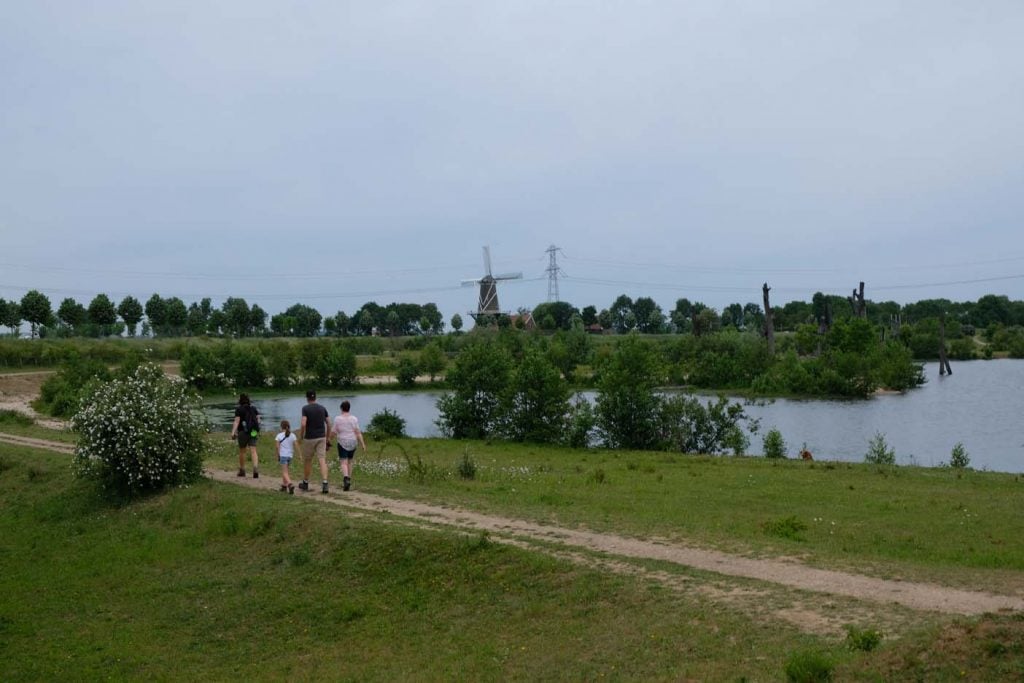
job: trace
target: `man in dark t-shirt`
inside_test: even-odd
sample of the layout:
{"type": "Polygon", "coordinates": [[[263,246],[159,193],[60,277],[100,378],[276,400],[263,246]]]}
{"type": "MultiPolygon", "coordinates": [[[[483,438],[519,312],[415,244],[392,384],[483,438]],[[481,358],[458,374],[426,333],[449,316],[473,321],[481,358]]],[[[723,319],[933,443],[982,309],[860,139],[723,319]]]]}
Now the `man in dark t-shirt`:
{"type": "Polygon", "coordinates": [[[299,490],[308,491],[312,465],[312,460],[314,453],[319,461],[322,478],[322,493],[328,493],[328,471],[326,459],[327,441],[327,436],[329,432],[328,417],[328,411],[323,406],[316,402],[316,393],[313,389],[306,392],[307,404],[303,406],[299,436],[304,463],[304,477],[299,486],[299,490]]]}

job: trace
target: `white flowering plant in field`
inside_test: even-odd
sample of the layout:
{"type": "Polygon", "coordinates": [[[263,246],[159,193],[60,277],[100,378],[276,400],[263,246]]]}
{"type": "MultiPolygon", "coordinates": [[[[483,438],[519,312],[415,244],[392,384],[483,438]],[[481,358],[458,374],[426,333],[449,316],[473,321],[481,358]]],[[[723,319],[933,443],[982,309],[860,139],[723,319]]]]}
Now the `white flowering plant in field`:
{"type": "Polygon", "coordinates": [[[188,485],[202,475],[203,436],[209,430],[198,395],[181,379],[166,376],[158,365],[143,364],[129,374],[110,381],[94,383],[88,390],[70,424],[79,435],[74,461],[77,476],[96,481],[105,492],[113,496],[128,499],[173,487],[188,485]]]}

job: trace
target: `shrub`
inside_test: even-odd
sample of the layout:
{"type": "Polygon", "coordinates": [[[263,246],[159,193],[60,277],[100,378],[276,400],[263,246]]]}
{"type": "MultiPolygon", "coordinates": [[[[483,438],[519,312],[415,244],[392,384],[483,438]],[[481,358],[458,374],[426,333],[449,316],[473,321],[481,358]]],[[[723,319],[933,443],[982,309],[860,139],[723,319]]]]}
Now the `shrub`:
{"type": "Polygon", "coordinates": [[[763,531],[768,535],[795,540],[803,540],[800,534],[807,529],[807,525],[795,516],[788,517],[764,522],[761,526],[763,531]]]}
{"type": "Polygon", "coordinates": [[[93,384],[71,421],[71,426],[80,435],[74,459],[77,476],[95,481],[104,493],[123,500],[175,486],[184,486],[199,478],[202,468],[203,436],[207,429],[199,398],[182,380],[165,376],[157,365],[141,365],[130,375],[104,383],[93,384]]]}
{"type": "Polygon", "coordinates": [[[846,626],[847,634],[846,642],[848,647],[853,650],[863,651],[867,652],[873,650],[879,646],[882,640],[881,633],[873,629],[858,629],[852,626],[846,626]]]}
{"type": "Polygon", "coordinates": [[[408,356],[402,356],[399,361],[396,370],[396,378],[400,386],[404,388],[412,388],[419,373],[419,368],[415,360],[408,356]]]}
{"type": "Polygon", "coordinates": [[[828,656],[818,651],[800,651],[792,654],[785,665],[785,672],[787,680],[793,683],[823,683],[833,680],[834,664],[828,656]]]}
{"type": "Polygon", "coordinates": [[[457,465],[457,471],[460,477],[465,480],[472,480],[476,477],[477,467],[467,449],[464,453],[462,458],[457,465]]]}
{"type": "Polygon", "coordinates": [[[963,469],[969,466],[970,462],[970,458],[962,443],[958,442],[952,449],[949,466],[953,468],[963,469]]]}
{"type": "Polygon", "coordinates": [[[694,396],[676,395],[662,400],[660,412],[661,426],[659,449],[664,450],[677,450],[685,453],[716,454],[732,451],[736,455],[742,455],[750,443],[741,423],[746,422],[751,433],[756,433],[759,426],[758,420],[749,417],[741,404],[730,402],[724,395],[706,404],[694,396]]]}
{"type": "Polygon", "coordinates": [[[385,407],[382,411],[373,415],[370,420],[367,427],[367,433],[376,438],[401,437],[405,437],[406,420],[395,412],[385,407]]]}
{"type": "Polygon", "coordinates": [[[106,365],[99,361],[81,357],[76,354],[64,362],[60,370],[45,381],[41,387],[40,396],[35,407],[48,414],[58,417],[69,417],[77,411],[84,392],[93,379],[107,380],[112,376],[106,365]]]}
{"type": "Polygon", "coordinates": [[[347,387],[353,385],[357,378],[357,360],[355,354],[346,346],[336,342],[326,354],[318,358],[313,365],[318,383],[324,386],[337,387],[347,387]]]}
{"type": "Polygon", "coordinates": [[[6,425],[29,426],[34,424],[34,420],[29,416],[14,410],[4,409],[0,411],[0,425],[6,425]]]}
{"type": "Polygon", "coordinates": [[[889,447],[882,433],[877,432],[870,441],[867,453],[865,455],[865,462],[873,464],[886,465],[895,465],[895,454],[893,449],[889,447]]]}
{"type": "Polygon", "coordinates": [[[770,458],[779,459],[786,458],[786,445],[780,431],[774,428],[768,431],[763,441],[763,452],[765,457],[770,458]]]}

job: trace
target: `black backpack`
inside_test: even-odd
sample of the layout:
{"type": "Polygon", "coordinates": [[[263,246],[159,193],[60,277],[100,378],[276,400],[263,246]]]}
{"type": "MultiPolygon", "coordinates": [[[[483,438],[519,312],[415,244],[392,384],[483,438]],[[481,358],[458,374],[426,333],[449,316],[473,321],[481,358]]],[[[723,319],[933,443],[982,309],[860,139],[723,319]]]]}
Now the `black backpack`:
{"type": "Polygon", "coordinates": [[[256,436],[259,432],[259,419],[257,410],[254,406],[250,405],[245,408],[244,416],[242,420],[242,427],[244,431],[250,434],[250,436],[256,436]]]}

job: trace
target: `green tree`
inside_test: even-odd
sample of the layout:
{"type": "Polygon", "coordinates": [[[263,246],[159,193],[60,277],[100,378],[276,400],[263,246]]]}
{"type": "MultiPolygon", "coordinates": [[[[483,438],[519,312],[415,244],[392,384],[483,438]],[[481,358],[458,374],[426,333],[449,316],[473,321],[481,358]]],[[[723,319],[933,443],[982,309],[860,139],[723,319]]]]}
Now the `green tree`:
{"type": "Polygon", "coordinates": [[[619,343],[611,356],[600,365],[597,385],[596,412],[598,432],[603,444],[610,448],[656,449],[662,445],[660,433],[660,413],[663,400],[656,390],[663,380],[663,371],[659,354],[648,344],[635,335],[630,335],[619,343]]]}
{"type": "Polygon", "coordinates": [[[85,307],[71,298],[64,298],[57,310],[57,318],[72,331],[78,331],[87,319],[87,313],[85,307]]]}
{"type": "Polygon", "coordinates": [[[437,423],[442,432],[450,438],[485,438],[496,434],[500,426],[512,371],[512,359],[509,353],[503,346],[485,339],[469,343],[459,354],[448,371],[446,381],[451,390],[438,400],[439,417],[437,423]]]}
{"type": "Polygon", "coordinates": [[[457,313],[452,316],[450,323],[452,328],[456,333],[460,332],[463,326],[463,320],[461,316],[457,313]]]}
{"type": "Polygon", "coordinates": [[[250,310],[250,326],[249,333],[258,336],[263,336],[266,330],[267,313],[257,304],[253,304],[250,310]]]}
{"type": "Polygon", "coordinates": [[[399,359],[396,369],[396,378],[400,386],[404,388],[411,388],[415,386],[415,381],[419,373],[419,367],[416,361],[411,357],[407,355],[403,355],[399,359]]]}
{"type": "Polygon", "coordinates": [[[17,335],[22,319],[19,302],[0,300],[0,325],[8,327],[13,337],[17,335]]]}
{"type": "Polygon", "coordinates": [[[617,297],[609,309],[613,329],[620,334],[626,333],[634,328],[636,324],[636,317],[633,311],[633,301],[629,296],[622,294],[617,297]]]}
{"type": "Polygon", "coordinates": [[[188,320],[188,314],[186,305],[179,297],[172,297],[165,300],[165,322],[167,334],[178,336],[183,334],[188,320]]]}
{"type": "Polygon", "coordinates": [[[147,301],[145,305],[145,313],[152,331],[155,336],[162,336],[166,334],[167,324],[167,316],[166,305],[164,301],[158,294],[154,293],[147,301]]]}
{"type": "Polygon", "coordinates": [[[117,308],[117,312],[123,321],[130,337],[135,337],[137,327],[142,319],[144,311],[142,304],[136,299],[130,295],[124,297],[119,304],[117,308]]]}
{"type": "Polygon", "coordinates": [[[422,306],[422,319],[426,320],[428,324],[428,331],[432,334],[439,334],[443,332],[444,325],[443,316],[437,307],[435,303],[429,302],[422,306]]]}
{"type": "Polygon", "coordinates": [[[588,305],[582,309],[581,314],[582,321],[585,326],[589,326],[597,323],[597,311],[596,307],[592,305],[588,305]]]}
{"type": "Polygon", "coordinates": [[[639,297],[633,304],[632,310],[636,323],[636,327],[640,333],[653,334],[661,333],[664,326],[665,317],[660,306],[651,297],[639,297]]]}
{"type": "Polygon", "coordinates": [[[356,382],[357,374],[356,356],[350,349],[341,342],[332,342],[328,352],[318,358],[314,365],[318,383],[324,386],[337,387],[350,387],[356,382]]]}
{"type": "Polygon", "coordinates": [[[571,322],[574,315],[578,315],[579,311],[569,303],[560,301],[542,303],[533,309],[532,316],[542,329],[551,331],[557,329],[569,330],[571,322]]]}
{"type": "Polygon", "coordinates": [[[420,369],[429,375],[431,384],[435,381],[435,377],[444,371],[447,363],[446,357],[440,346],[437,342],[428,343],[420,352],[419,361],[420,369]]]}
{"type": "Polygon", "coordinates": [[[113,303],[106,294],[101,293],[94,297],[88,307],[88,317],[90,324],[96,327],[96,334],[103,336],[109,336],[112,327],[117,319],[117,312],[113,303]]]}
{"type": "Polygon", "coordinates": [[[222,305],[222,310],[225,316],[226,331],[236,337],[244,337],[248,335],[251,325],[251,311],[244,298],[229,297],[222,305]]]}
{"type": "Polygon", "coordinates": [[[43,294],[35,290],[30,290],[23,297],[19,305],[19,309],[21,318],[30,323],[30,333],[32,338],[36,337],[39,326],[44,325],[50,320],[52,314],[50,300],[43,294]]]}
{"type": "Polygon", "coordinates": [[[711,334],[718,329],[720,318],[714,309],[704,307],[692,317],[692,329],[694,336],[700,337],[707,334],[711,334]]]}
{"type": "Polygon", "coordinates": [[[186,326],[189,336],[202,336],[208,333],[209,327],[209,321],[212,307],[210,298],[204,298],[199,304],[193,302],[188,308],[186,326]]]}
{"type": "Polygon", "coordinates": [[[297,303],[285,310],[283,315],[287,317],[291,324],[291,332],[294,336],[301,337],[313,337],[318,335],[321,329],[322,317],[320,313],[311,307],[297,303]]]}
{"type": "Polygon", "coordinates": [[[502,432],[506,437],[514,440],[539,443],[555,443],[563,439],[569,408],[569,388],[558,369],[536,348],[527,348],[512,375],[510,389],[504,416],[502,432]]]}

